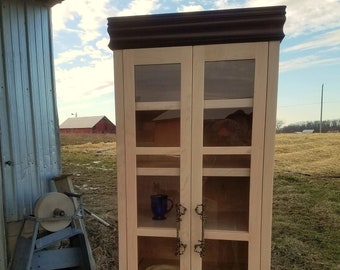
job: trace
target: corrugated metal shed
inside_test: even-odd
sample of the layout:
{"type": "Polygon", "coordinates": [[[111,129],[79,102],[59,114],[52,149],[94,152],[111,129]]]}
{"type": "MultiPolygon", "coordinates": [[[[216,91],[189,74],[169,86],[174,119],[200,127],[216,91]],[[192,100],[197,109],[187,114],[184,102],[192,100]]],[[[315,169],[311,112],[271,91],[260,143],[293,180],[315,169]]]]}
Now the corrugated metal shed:
{"type": "Polygon", "coordinates": [[[52,34],[49,7],[54,1],[7,1],[1,0],[1,53],[0,74],[1,78],[0,97],[1,160],[3,189],[3,200],[6,222],[16,221],[31,213],[35,202],[38,197],[49,190],[50,179],[60,173],[60,147],[58,133],[58,119],[57,119],[51,38],[52,34]]]}
{"type": "Polygon", "coordinates": [[[63,122],[60,126],[60,129],[67,128],[91,128],[95,126],[99,121],[105,117],[106,116],[92,116],[88,117],[77,117],[69,118],[63,122]]]}
{"type": "Polygon", "coordinates": [[[51,178],[60,174],[61,170],[60,151],[55,93],[52,48],[52,35],[50,13],[50,7],[61,1],[51,0],[0,0],[0,122],[0,257],[0,269],[7,269],[7,255],[16,237],[13,224],[22,219],[25,215],[32,214],[35,200],[50,189],[51,178]]]}

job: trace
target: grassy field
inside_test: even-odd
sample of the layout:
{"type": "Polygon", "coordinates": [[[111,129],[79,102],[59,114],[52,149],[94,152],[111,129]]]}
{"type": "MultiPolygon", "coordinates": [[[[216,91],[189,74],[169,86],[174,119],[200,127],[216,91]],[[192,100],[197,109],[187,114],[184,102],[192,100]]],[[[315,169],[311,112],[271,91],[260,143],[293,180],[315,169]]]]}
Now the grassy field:
{"type": "MultiPolygon", "coordinates": [[[[340,269],[340,134],[279,134],[276,138],[273,216],[272,269],[287,270],[294,269],[309,270],[330,269],[340,269]]],[[[61,134],[63,172],[72,174],[76,191],[83,194],[85,207],[112,224],[113,228],[106,227],[91,217],[86,218],[87,228],[93,251],[97,264],[97,270],[111,270],[118,269],[117,244],[117,220],[115,139],[114,135],[96,135],[92,136],[61,134]]]]}

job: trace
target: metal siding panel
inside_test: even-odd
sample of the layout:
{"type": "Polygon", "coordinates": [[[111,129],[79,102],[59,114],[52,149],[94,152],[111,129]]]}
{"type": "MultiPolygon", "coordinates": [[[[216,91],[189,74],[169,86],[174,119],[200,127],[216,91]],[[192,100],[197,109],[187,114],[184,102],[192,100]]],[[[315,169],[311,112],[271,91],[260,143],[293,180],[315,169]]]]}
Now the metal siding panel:
{"type": "Polygon", "coordinates": [[[2,102],[7,106],[2,107],[8,114],[1,114],[1,124],[7,132],[5,135],[6,141],[1,140],[2,146],[6,145],[6,149],[2,149],[2,159],[7,160],[13,160],[14,166],[3,166],[6,222],[20,220],[24,215],[31,214],[34,203],[37,197],[49,190],[50,179],[60,173],[60,161],[59,142],[55,133],[57,124],[53,69],[52,63],[50,17],[49,9],[35,4],[5,2],[2,8],[6,9],[2,16],[4,33],[5,80],[8,84],[2,102]]]}
{"type": "Polygon", "coordinates": [[[31,110],[32,106],[31,101],[30,86],[28,57],[27,52],[27,38],[25,17],[26,17],[24,6],[20,5],[18,9],[19,46],[20,56],[21,63],[20,69],[22,88],[17,90],[22,93],[23,103],[23,107],[22,109],[24,113],[21,117],[23,122],[20,126],[21,130],[25,136],[25,140],[23,143],[23,147],[25,147],[27,157],[21,168],[22,172],[22,179],[23,185],[19,187],[22,195],[24,197],[23,215],[27,215],[33,213],[33,205],[38,196],[37,184],[35,168],[35,144],[33,138],[33,122],[31,110]]]}
{"type": "Polygon", "coordinates": [[[46,119],[49,130],[50,168],[49,172],[51,177],[53,177],[60,172],[60,149],[58,131],[59,133],[59,124],[57,114],[56,100],[54,80],[54,73],[52,42],[52,35],[51,14],[49,9],[45,9],[42,15],[42,21],[41,25],[42,29],[43,44],[44,48],[43,53],[44,51],[43,65],[45,69],[45,78],[47,98],[47,111],[48,119],[46,119]]]}
{"type": "Polygon", "coordinates": [[[11,10],[12,42],[13,58],[14,88],[10,89],[11,103],[10,111],[11,115],[10,127],[13,145],[13,151],[15,174],[15,178],[14,179],[17,196],[17,212],[19,216],[27,215],[32,213],[32,204],[33,204],[31,195],[34,188],[32,179],[34,180],[31,169],[31,163],[30,159],[34,150],[32,147],[32,142],[30,110],[31,105],[30,105],[28,93],[28,80],[27,71],[28,67],[27,63],[26,42],[25,19],[25,12],[23,4],[12,4],[10,11],[11,10]],[[14,147],[14,145],[18,145],[18,147],[14,147]]]}
{"type": "MultiPolygon", "coordinates": [[[[6,142],[1,142],[5,146],[3,150],[3,158],[5,161],[10,161],[15,162],[13,152],[17,152],[18,144],[12,142],[16,139],[13,135],[11,121],[14,117],[12,112],[13,102],[13,93],[12,89],[15,89],[14,68],[13,64],[14,60],[14,54],[12,46],[12,30],[13,28],[11,20],[11,11],[13,4],[8,2],[3,4],[3,34],[4,56],[4,61],[5,79],[7,84],[6,93],[6,102],[7,106],[6,110],[7,114],[5,121],[3,131],[7,130],[6,142]]],[[[14,220],[17,216],[17,201],[16,184],[14,180],[16,177],[16,170],[14,166],[4,165],[4,192],[5,216],[6,220],[14,220]]]]}
{"type": "Polygon", "coordinates": [[[39,11],[37,16],[37,8],[34,6],[27,6],[27,21],[28,41],[30,69],[31,92],[32,106],[32,111],[34,126],[34,137],[36,148],[35,156],[37,176],[36,178],[37,184],[37,189],[40,195],[41,194],[47,191],[45,185],[46,179],[45,175],[48,168],[45,163],[45,158],[48,153],[48,149],[43,139],[46,131],[42,124],[45,114],[42,105],[44,105],[44,91],[40,91],[44,88],[40,78],[41,77],[41,63],[40,56],[38,51],[43,49],[39,46],[41,45],[41,39],[37,38],[41,30],[40,28],[39,11]]]}
{"type": "Polygon", "coordinates": [[[6,239],[5,227],[4,212],[4,208],[2,207],[3,203],[3,180],[4,180],[2,167],[4,163],[3,156],[3,148],[2,144],[5,139],[4,138],[7,132],[3,131],[5,121],[4,121],[7,117],[5,102],[6,97],[5,94],[6,85],[5,84],[5,80],[3,56],[4,52],[3,51],[3,36],[2,19],[3,7],[1,4],[0,9],[0,201],[1,205],[0,210],[0,269],[6,269],[7,265],[6,239]]]}
{"type": "MultiPolygon", "coordinates": [[[[48,123],[49,117],[47,109],[47,91],[45,80],[45,70],[43,64],[44,51],[42,33],[41,25],[42,23],[41,18],[41,14],[38,9],[40,8],[35,8],[34,11],[35,29],[36,51],[36,56],[38,75],[35,79],[38,83],[39,86],[36,93],[35,97],[39,105],[34,109],[39,109],[39,111],[36,111],[36,115],[40,113],[40,122],[39,124],[42,131],[42,135],[41,140],[39,143],[43,145],[43,157],[44,170],[43,174],[44,176],[48,174],[50,162],[49,132],[48,123]]],[[[41,178],[41,184],[43,189],[47,190],[45,181],[41,178]]]]}

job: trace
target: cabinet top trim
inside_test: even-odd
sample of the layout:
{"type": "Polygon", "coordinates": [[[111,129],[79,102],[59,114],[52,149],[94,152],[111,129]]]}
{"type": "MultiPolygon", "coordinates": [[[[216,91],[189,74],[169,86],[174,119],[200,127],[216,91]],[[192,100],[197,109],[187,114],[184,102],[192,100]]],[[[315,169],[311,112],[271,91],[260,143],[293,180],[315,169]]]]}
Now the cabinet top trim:
{"type": "Polygon", "coordinates": [[[119,17],[112,17],[108,18],[108,31],[110,38],[109,48],[113,50],[125,49],[182,46],[233,43],[253,42],[268,41],[280,41],[284,38],[283,27],[285,20],[286,6],[274,6],[272,7],[244,8],[240,9],[218,10],[181,13],[146,15],[119,17]]]}

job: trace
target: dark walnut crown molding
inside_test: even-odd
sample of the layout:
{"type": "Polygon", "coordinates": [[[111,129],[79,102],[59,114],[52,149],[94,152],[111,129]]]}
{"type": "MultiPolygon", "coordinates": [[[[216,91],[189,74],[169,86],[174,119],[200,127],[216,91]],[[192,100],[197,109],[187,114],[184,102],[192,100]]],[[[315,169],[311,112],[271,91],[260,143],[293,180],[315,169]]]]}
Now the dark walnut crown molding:
{"type": "Polygon", "coordinates": [[[177,46],[214,44],[267,41],[280,41],[284,38],[283,27],[286,18],[285,15],[286,6],[275,6],[271,7],[247,8],[239,9],[221,10],[179,13],[148,15],[119,17],[112,17],[108,18],[108,31],[110,38],[109,48],[113,50],[123,49],[142,48],[177,46]]]}

